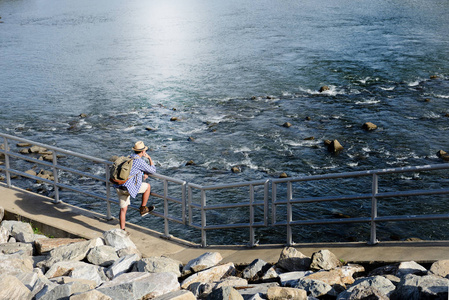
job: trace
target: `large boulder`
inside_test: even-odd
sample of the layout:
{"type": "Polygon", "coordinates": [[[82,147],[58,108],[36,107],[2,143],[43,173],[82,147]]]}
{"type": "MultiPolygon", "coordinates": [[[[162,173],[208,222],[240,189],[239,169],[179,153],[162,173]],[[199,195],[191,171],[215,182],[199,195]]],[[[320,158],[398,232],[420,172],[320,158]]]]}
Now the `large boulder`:
{"type": "Polygon", "coordinates": [[[92,264],[104,267],[107,267],[113,264],[119,258],[117,254],[115,249],[111,246],[105,245],[101,245],[95,247],[91,249],[90,250],[87,255],[87,261],[91,263],[92,264]]]}
{"type": "Polygon", "coordinates": [[[270,300],[283,300],[288,299],[303,300],[307,300],[307,292],[304,290],[295,288],[281,287],[270,287],[267,292],[267,298],[270,300]]]}
{"type": "Polygon", "coordinates": [[[332,286],[324,282],[319,280],[315,280],[306,278],[301,278],[303,279],[298,280],[297,284],[292,287],[296,288],[301,289],[306,291],[310,296],[315,297],[320,297],[325,296],[336,297],[338,293],[334,290],[332,286]]]}
{"type": "Polygon", "coordinates": [[[226,287],[221,287],[213,291],[208,295],[207,300],[225,300],[223,299],[230,300],[242,300],[244,299],[234,288],[229,286],[224,286],[226,287]]]}
{"type": "Polygon", "coordinates": [[[77,238],[76,239],[68,238],[46,238],[44,239],[37,239],[34,241],[37,253],[40,254],[47,254],[52,250],[58,247],[78,242],[82,242],[87,240],[83,239],[77,238]]]}
{"type": "Polygon", "coordinates": [[[337,139],[330,141],[326,140],[325,143],[327,146],[328,151],[332,153],[337,153],[343,150],[344,148],[340,143],[337,139]]]}
{"type": "Polygon", "coordinates": [[[28,223],[17,221],[3,220],[0,226],[6,228],[15,239],[20,242],[33,242],[34,240],[34,232],[30,224],[28,223]]]}
{"type": "Polygon", "coordinates": [[[234,275],[236,271],[235,267],[233,263],[228,263],[223,265],[213,267],[199,272],[192,275],[188,277],[181,283],[181,288],[185,289],[191,284],[197,282],[206,283],[220,280],[225,276],[234,275]]]}
{"type": "Polygon", "coordinates": [[[108,278],[112,279],[122,274],[130,271],[135,263],[140,259],[139,255],[135,254],[131,254],[133,255],[129,255],[122,257],[114,262],[106,271],[106,276],[107,274],[108,278]]]}
{"type": "Polygon", "coordinates": [[[80,261],[86,258],[87,254],[90,250],[92,248],[96,246],[97,240],[93,239],[95,240],[91,240],[80,242],[74,243],[58,247],[51,250],[49,254],[49,258],[41,263],[42,266],[49,268],[54,264],[58,262],[65,261],[80,261]]]}
{"type": "Polygon", "coordinates": [[[445,299],[448,297],[448,293],[449,279],[443,278],[433,275],[419,276],[412,274],[408,274],[401,278],[400,282],[393,294],[391,298],[394,299],[445,299]]]}
{"type": "Polygon", "coordinates": [[[32,299],[32,294],[28,288],[17,278],[14,276],[2,273],[0,276],[0,299],[20,299],[27,300],[32,299]]]}
{"type": "Polygon", "coordinates": [[[223,259],[219,252],[206,252],[198,257],[189,261],[182,269],[182,273],[185,275],[189,274],[193,272],[198,272],[211,267],[215,266],[223,259]]]}
{"type": "Polygon", "coordinates": [[[179,290],[179,285],[178,278],[172,272],[162,273],[152,273],[132,272],[119,275],[112,280],[103,284],[97,288],[98,291],[110,297],[115,300],[121,300],[140,299],[144,297],[146,299],[151,299],[173,291],[179,290]]]}
{"type": "Polygon", "coordinates": [[[181,262],[170,258],[164,257],[150,257],[148,258],[144,258],[136,262],[134,266],[134,270],[140,272],[158,273],[169,272],[173,272],[176,276],[180,277],[181,273],[180,271],[182,266],[181,262]]]}
{"type": "Polygon", "coordinates": [[[441,277],[448,278],[449,272],[449,260],[440,260],[435,262],[431,265],[429,272],[431,272],[430,273],[441,277]]]}
{"type": "Polygon", "coordinates": [[[266,262],[260,259],[256,259],[244,269],[242,274],[243,278],[250,280],[256,280],[264,276],[265,274],[272,266],[266,262]]]}
{"type": "Polygon", "coordinates": [[[312,254],[312,261],[310,267],[312,269],[321,270],[319,269],[325,270],[329,270],[342,266],[342,263],[331,251],[327,250],[321,250],[312,254]]]}
{"type": "Polygon", "coordinates": [[[372,277],[368,277],[357,279],[351,287],[339,294],[337,298],[343,300],[348,299],[365,299],[363,298],[372,299],[368,297],[378,297],[373,299],[389,299],[396,287],[391,281],[382,276],[376,276],[372,277]],[[368,290],[370,292],[366,295],[368,290]]]}
{"type": "Polygon", "coordinates": [[[53,264],[50,269],[44,274],[48,279],[64,276],[68,276],[73,278],[82,279],[93,281],[98,285],[99,285],[104,281],[101,276],[98,267],[94,265],[79,261],[63,261],[53,264]]]}
{"type": "Polygon", "coordinates": [[[31,256],[33,255],[33,249],[34,251],[32,244],[28,243],[14,242],[16,243],[6,243],[0,244],[0,253],[5,254],[13,254],[22,251],[22,253],[26,255],[31,256]]]}
{"type": "Polygon", "coordinates": [[[310,257],[306,256],[292,247],[287,247],[282,250],[279,259],[277,263],[277,266],[290,272],[293,271],[304,271],[309,269],[311,261],[310,257]]]}
{"type": "Polygon", "coordinates": [[[16,274],[31,272],[33,269],[33,261],[31,257],[19,252],[19,253],[4,255],[0,255],[0,274],[8,275],[18,275],[16,274]]]}
{"type": "Polygon", "coordinates": [[[372,131],[376,129],[377,129],[377,125],[376,125],[371,122],[367,122],[363,124],[362,127],[364,130],[368,131],[372,131]]]}
{"type": "Polygon", "coordinates": [[[426,275],[428,270],[419,264],[413,261],[409,261],[407,262],[402,262],[399,264],[396,276],[401,277],[406,275],[409,274],[426,275]]]}
{"type": "Polygon", "coordinates": [[[114,247],[116,251],[120,250],[121,249],[131,247],[131,248],[135,248],[137,249],[136,245],[133,243],[125,231],[117,228],[104,232],[103,234],[103,238],[105,242],[105,244],[114,247]]]}

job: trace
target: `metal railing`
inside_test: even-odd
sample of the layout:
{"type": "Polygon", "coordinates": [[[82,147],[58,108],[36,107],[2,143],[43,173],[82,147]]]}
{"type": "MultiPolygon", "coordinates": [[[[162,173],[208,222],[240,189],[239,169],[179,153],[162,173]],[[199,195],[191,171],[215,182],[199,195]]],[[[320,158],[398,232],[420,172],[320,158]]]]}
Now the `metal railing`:
{"type": "MultiPolygon", "coordinates": [[[[159,174],[150,175],[163,183],[163,194],[153,193],[150,195],[164,200],[163,212],[153,211],[153,215],[164,219],[164,232],[162,237],[170,238],[169,222],[186,225],[201,231],[201,246],[207,246],[207,232],[215,230],[249,228],[249,247],[259,244],[255,239],[255,229],[259,228],[284,226],[286,230],[286,245],[294,245],[292,228],[307,225],[317,225],[359,223],[370,223],[370,244],[378,243],[376,225],[381,222],[402,221],[443,220],[449,219],[449,214],[398,215],[378,216],[378,200],[394,197],[407,197],[421,195],[440,195],[449,194],[449,188],[406,190],[408,191],[391,191],[379,192],[379,177],[399,173],[449,170],[449,163],[423,166],[353,172],[289,178],[253,181],[230,184],[203,186],[159,174]],[[308,218],[298,220],[292,217],[304,208],[294,206],[309,203],[319,203],[366,200],[370,202],[369,216],[328,219],[308,218]],[[308,195],[301,197],[294,193],[293,185],[308,182],[324,182],[323,187],[332,179],[356,178],[371,177],[369,185],[370,192],[361,194],[356,192],[349,194],[323,196],[325,193],[315,197],[308,195]],[[245,214],[246,221],[237,222],[225,221],[221,223],[214,218],[208,218],[207,214],[211,212],[231,210],[240,209],[239,213],[245,214]],[[229,194],[221,197],[229,200],[219,202],[218,197],[208,197],[208,193],[212,193],[223,190],[229,194]],[[256,200],[256,189],[263,189],[263,200],[256,200]],[[271,186],[271,225],[269,212],[270,208],[269,190],[271,186]],[[240,203],[237,199],[234,189],[239,189],[240,203]],[[176,211],[170,211],[170,204],[176,204],[176,211]],[[278,221],[281,216],[286,220],[278,221]],[[286,192],[286,198],[280,195],[286,192]],[[287,209],[278,209],[284,205],[287,209]]],[[[3,138],[3,150],[0,146],[0,158],[4,159],[4,165],[0,164],[0,171],[6,174],[6,185],[12,188],[11,175],[16,175],[44,182],[54,187],[54,201],[59,203],[61,189],[75,192],[105,201],[107,205],[106,218],[112,220],[110,204],[118,204],[118,200],[110,195],[112,186],[109,180],[109,169],[113,162],[81,154],[6,134],[0,133],[0,138],[3,138]],[[42,147],[51,151],[51,157],[47,157],[48,162],[19,152],[18,147],[12,152],[10,140],[42,147]],[[12,167],[12,160],[17,164],[24,162],[40,165],[52,170],[53,178],[44,178],[25,172],[17,167],[12,167]],[[91,191],[81,188],[62,175],[75,175],[92,180],[97,190],[91,191]],[[94,174],[88,170],[79,170],[63,164],[69,162],[69,157],[84,160],[83,166],[99,165],[99,170],[94,174]],[[98,185],[104,188],[98,192],[98,185]]],[[[139,207],[131,205],[134,210],[139,207]]],[[[301,192],[308,191],[300,188],[301,192]]]]}
{"type": "Polygon", "coordinates": [[[255,228],[269,225],[268,224],[268,196],[269,180],[262,180],[260,181],[256,181],[234,184],[203,186],[191,183],[188,184],[188,196],[189,218],[189,225],[193,227],[201,230],[201,246],[204,247],[207,245],[206,240],[206,231],[211,230],[235,228],[249,228],[250,234],[248,246],[252,247],[256,245],[255,236],[255,228]],[[249,208],[249,221],[244,223],[220,224],[208,225],[207,222],[206,212],[212,210],[222,210],[232,208],[240,208],[245,207],[249,208]],[[207,204],[206,197],[206,191],[225,189],[229,189],[240,188],[238,187],[248,188],[249,192],[249,201],[247,202],[220,204],[207,204]],[[263,186],[264,191],[263,196],[263,201],[255,201],[255,186],[263,186]],[[263,205],[263,212],[262,221],[256,222],[255,219],[255,207],[263,205]],[[201,224],[194,223],[192,219],[194,209],[200,210],[201,216],[201,224]],[[200,191],[200,203],[194,203],[193,198],[193,190],[196,189],[200,191]]]}
{"type": "Polygon", "coordinates": [[[384,192],[379,192],[379,177],[385,175],[390,174],[444,170],[449,170],[449,164],[438,164],[436,165],[431,165],[375,170],[331,174],[272,180],[272,226],[286,226],[287,230],[287,245],[293,245],[292,230],[292,226],[334,224],[359,223],[370,223],[370,237],[369,244],[378,244],[376,228],[376,224],[381,222],[396,221],[413,221],[432,220],[449,219],[449,214],[405,215],[378,216],[378,199],[397,197],[406,197],[424,195],[434,195],[449,194],[449,188],[410,190],[406,191],[384,192]],[[371,203],[371,209],[370,216],[366,217],[330,219],[293,220],[293,204],[316,203],[322,202],[341,201],[360,200],[363,199],[370,199],[371,203]],[[295,182],[303,182],[347,178],[366,177],[371,175],[371,192],[363,194],[351,194],[332,196],[294,198],[292,184],[295,182]],[[277,200],[277,190],[279,184],[286,184],[287,188],[287,199],[277,200]],[[286,221],[276,221],[277,217],[277,205],[286,205],[286,221]]]}

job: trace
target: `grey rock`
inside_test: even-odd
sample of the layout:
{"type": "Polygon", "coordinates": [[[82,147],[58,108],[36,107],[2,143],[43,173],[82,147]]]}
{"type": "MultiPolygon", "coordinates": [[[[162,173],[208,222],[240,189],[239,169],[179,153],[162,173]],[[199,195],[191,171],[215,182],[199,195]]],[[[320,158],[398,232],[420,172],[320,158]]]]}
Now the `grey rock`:
{"type": "Polygon", "coordinates": [[[279,275],[281,286],[287,287],[291,287],[296,285],[300,279],[305,277],[314,273],[315,272],[309,271],[294,271],[296,272],[291,272],[283,273],[279,275]]]}
{"type": "Polygon", "coordinates": [[[44,263],[44,267],[50,268],[54,264],[63,261],[80,261],[86,258],[87,254],[91,248],[95,247],[97,240],[90,240],[88,241],[78,242],[58,247],[50,251],[49,257],[44,263]]]}
{"type": "Polygon", "coordinates": [[[163,273],[152,273],[132,272],[119,275],[109,282],[107,282],[97,288],[98,291],[116,300],[122,300],[139,299],[145,296],[150,299],[174,291],[179,290],[179,284],[177,276],[171,272],[163,273]]]}
{"type": "Polygon", "coordinates": [[[113,263],[105,272],[108,277],[108,278],[112,279],[120,275],[129,271],[130,271],[134,263],[135,263],[139,260],[139,256],[136,254],[131,254],[133,255],[128,255],[121,258],[120,258],[113,263]]]}
{"type": "Polygon", "coordinates": [[[197,299],[192,292],[185,290],[177,290],[179,291],[175,291],[164,294],[164,295],[153,298],[153,300],[195,300],[197,299]]]}
{"type": "Polygon", "coordinates": [[[321,269],[324,270],[329,270],[342,266],[341,262],[331,251],[327,250],[321,250],[312,254],[312,261],[309,268],[319,270],[321,269]]]}
{"type": "Polygon", "coordinates": [[[33,272],[33,261],[30,257],[19,252],[19,253],[4,255],[0,255],[0,274],[16,275],[22,273],[33,272]]]}
{"type": "Polygon", "coordinates": [[[8,243],[0,244],[0,253],[7,254],[13,254],[18,252],[21,251],[25,254],[29,256],[32,256],[34,251],[33,246],[31,243],[26,243],[16,242],[14,243],[8,243]]]}
{"type": "Polygon", "coordinates": [[[443,278],[434,275],[418,276],[413,274],[409,274],[402,277],[400,282],[397,288],[393,294],[391,298],[394,299],[405,299],[409,300],[430,299],[448,299],[448,293],[449,279],[443,278]]]}
{"type": "Polygon", "coordinates": [[[430,273],[438,276],[448,278],[449,272],[449,260],[440,260],[435,262],[431,265],[430,272],[430,273]]]}
{"type": "Polygon", "coordinates": [[[114,247],[117,251],[121,249],[130,247],[133,248],[138,248],[136,246],[127,235],[126,232],[120,229],[116,228],[105,232],[103,234],[103,238],[105,242],[105,244],[114,247]]]}
{"type": "Polygon", "coordinates": [[[337,292],[328,284],[324,282],[317,280],[310,279],[306,278],[301,278],[303,279],[299,279],[298,283],[294,286],[293,287],[307,291],[309,295],[313,297],[330,296],[336,297],[337,296],[337,292]]]}
{"type": "Polygon", "coordinates": [[[424,267],[417,263],[413,261],[408,261],[410,262],[401,262],[398,267],[398,270],[395,276],[402,277],[408,274],[414,274],[423,275],[427,274],[427,269],[424,268],[424,267]]]}
{"type": "Polygon", "coordinates": [[[304,255],[292,247],[285,247],[282,251],[279,259],[276,266],[283,268],[287,271],[304,271],[309,269],[311,261],[311,258],[304,255]]]}
{"type": "Polygon", "coordinates": [[[190,276],[183,280],[181,284],[181,288],[185,289],[191,284],[197,282],[205,283],[209,283],[214,281],[218,281],[227,276],[234,275],[236,271],[235,267],[233,263],[227,263],[227,264],[216,266],[202,271],[194,274],[190,276]]]}
{"type": "Polygon", "coordinates": [[[5,227],[16,240],[20,242],[33,242],[34,233],[32,228],[30,224],[25,222],[17,221],[3,220],[5,221],[2,221],[1,227],[5,227]]]}
{"type": "Polygon", "coordinates": [[[81,293],[77,293],[71,296],[70,299],[71,300],[113,300],[112,298],[102,293],[97,290],[91,290],[81,293]]]}
{"type": "Polygon", "coordinates": [[[215,290],[211,293],[210,293],[206,299],[209,300],[243,300],[243,297],[234,288],[227,286],[225,287],[221,287],[215,290]]]}
{"type": "Polygon", "coordinates": [[[263,298],[266,299],[268,290],[270,287],[279,287],[279,283],[273,282],[271,283],[252,284],[247,287],[248,288],[240,289],[237,291],[245,298],[243,299],[248,299],[256,295],[258,295],[263,298]]]}
{"type": "Polygon", "coordinates": [[[87,255],[87,261],[91,263],[92,264],[105,267],[109,266],[115,262],[119,258],[114,247],[106,245],[101,245],[95,247],[91,249],[90,250],[87,255]]]}
{"type": "Polygon", "coordinates": [[[244,269],[242,274],[243,278],[251,280],[255,280],[260,278],[258,277],[262,277],[271,267],[271,265],[266,262],[260,259],[256,259],[244,269]]]}
{"type": "Polygon", "coordinates": [[[91,287],[87,284],[86,284],[79,282],[76,281],[72,282],[56,286],[51,290],[46,293],[41,297],[38,299],[43,300],[48,300],[65,299],[69,299],[69,296],[75,293],[78,293],[87,291],[91,289],[91,287]]]}
{"type": "Polygon", "coordinates": [[[96,282],[97,285],[101,284],[104,281],[99,274],[98,267],[94,265],[79,261],[63,261],[54,264],[45,274],[48,279],[63,276],[68,276],[74,278],[90,280],[96,282]]]}
{"type": "Polygon", "coordinates": [[[139,259],[142,258],[142,254],[141,253],[138,249],[131,246],[129,247],[120,249],[116,251],[117,254],[119,258],[129,255],[133,254],[137,254],[139,257],[139,259]]]}
{"type": "Polygon", "coordinates": [[[0,299],[22,299],[27,300],[32,298],[32,294],[28,288],[17,278],[14,276],[6,274],[0,274],[0,299]]]}
{"type": "Polygon", "coordinates": [[[376,292],[380,296],[389,298],[390,296],[396,288],[394,284],[383,276],[376,276],[372,277],[367,277],[358,279],[345,291],[339,294],[337,298],[342,300],[347,299],[355,299],[353,294],[360,294],[361,291],[369,289],[376,292]]]}
{"type": "Polygon", "coordinates": [[[167,272],[171,272],[175,273],[177,277],[181,276],[181,272],[182,262],[170,258],[164,257],[150,257],[148,258],[144,258],[136,262],[134,269],[139,272],[160,273],[167,272]]]}
{"type": "Polygon", "coordinates": [[[9,230],[5,227],[0,227],[0,244],[7,243],[9,239],[10,234],[9,230]]]}
{"type": "MultiPolygon", "coordinates": [[[[0,206],[0,222],[2,222],[4,217],[4,208],[0,206]]],[[[0,155],[2,155],[1,153],[0,155]]]]}
{"type": "Polygon", "coordinates": [[[220,253],[216,252],[207,252],[196,258],[189,261],[184,267],[182,271],[183,274],[189,274],[192,272],[198,272],[203,270],[217,265],[222,259],[222,257],[220,253]]]}
{"type": "Polygon", "coordinates": [[[213,291],[220,288],[225,287],[236,287],[243,288],[248,286],[248,281],[245,279],[233,276],[231,276],[223,279],[222,280],[209,283],[202,284],[201,288],[198,290],[202,292],[198,294],[201,298],[204,298],[204,295],[210,294],[213,291]]]}

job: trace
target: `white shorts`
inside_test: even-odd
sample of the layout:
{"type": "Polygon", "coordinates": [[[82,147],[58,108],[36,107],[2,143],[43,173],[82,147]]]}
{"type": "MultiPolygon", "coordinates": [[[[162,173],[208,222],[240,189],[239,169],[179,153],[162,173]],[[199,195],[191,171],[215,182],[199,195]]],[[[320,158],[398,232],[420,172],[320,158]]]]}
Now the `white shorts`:
{"type": "MultiPolygon", "coordinates": [[[[119,198],[119,202],[120,208],[124,208],[130,205],[130,196],[129,191],[116,188],[116,192],[117,192],[119,198]]],[[[139,193],[144,193],[147,189],[149,185],[148,183],[142,182],[142,184],[138,192],[139,193]]]]}

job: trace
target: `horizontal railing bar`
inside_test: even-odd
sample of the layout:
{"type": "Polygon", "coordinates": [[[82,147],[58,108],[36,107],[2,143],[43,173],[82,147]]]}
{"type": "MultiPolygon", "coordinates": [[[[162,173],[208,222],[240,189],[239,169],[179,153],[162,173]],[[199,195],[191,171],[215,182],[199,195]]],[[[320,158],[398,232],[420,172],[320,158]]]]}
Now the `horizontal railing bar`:
{"type": "MultiPolygon", "coordinates": [[[[278,200],[272,203],[275,205],[280,205],[280,204],[284,205],[290,203],[294,204],[295,203],[302,203],[323,202],[338,201],[353,200],[368,199],[374,196],[372,194],[362,194],[353,196],[347,195],[339,196],[319,197],[307,198],[293,199],[289,201],[285,200],[278,200]]],[[[374,194],[376,198],[400,197],[411,196],[428,195],[445,194],[449,194],[449,189],[440,189],[436,190],[417,190],[394,192],[387,192],[374,194]]]]}
{"type": "Polygon", "coordinates": [[[167,180],[167,181],[179,184],[185,184],[188,182],[181,180],[180,180],[170,177],[156,173],[155,174],[151,174],[148,176],[156,178],[163,180],[167,180]]]}
{"type": "Polygon", "coordinates": [[[220,205],[208,205],[204,206],[203,210],[225,209],[229,208],[248,207],[252,205],[253,206],[260,206],[264,205],[264,202],[255,202],[251,204],[248,202],[245,203],[235,203],[220,205]]]}
{"type": "Polygon", "coordinates": [[[405,221],[426,220],[434,220],[449,219],[449,214],[433,214],[431,215],[418,215],[390,216],[386,216],[378,217],[374,219],[377,222],[398,221],[405,221]]]}
{"type": "Polygon", "coordinates": [[[268,180],[251,181],[240,183],[227,184],[219,185],[202,186],[200,185],[189,183],[188,184],[189,187],[197,188],[198,189],[205,190],[222,189],[227,188],[244,187],[252,185],[255,186],[263,185],[269,180],[267,179],[268,180]]]}
{"type": "Polygon", "coordinates": [[[287,223],[287,221],[278,221],[273,224],[275,226],[297,225],[313,225],[336,224],[353,223],[357,223],[370,222],[372,218],[366,217],[357,218],[337,219],[330,219],[308,220],[302,220],[292,221],[287,223]]]}
{"type": "Polygon", "coordinates": [[[358,194],[360,195],[356,195],[352,196],[351,195],[335,196],[331,196],[319,197],[307,198],[293,199],[289,201],[285,200],[279,200],[281,201],[276,200],[273,204],[278,205],[278,204],[297,203],[321,202],[332,201],[356,200],[371,198],[373,194],[358,194]]]}
{"type": "MultiPolygon", "coordinates": [[[[182,204],[182,200],[175,198],[170,197],[166,197],[165,199],[166,199],[170,201],[178,204],[182,204]]],[[[160,199],[164,199],[164,197],[165,196],[155,193],[154,194],[152,191],[151,196],[153,196],[160,199]]]]}
{"type": "Polygon", "coordinates": [[[376,194],[376,198],[398,197],[411,196],[428,195],[445,194],[449,194],[449,189],[447,188],[443,188],[445,189],[424,190],[412,190],[408,191],[392,192],[388,192],[380,193],[376,194]]]}
{"type": "Polygon", "coordinates": [[[224,229],[244,228],[255,227],[265,227],[265,226],[264,222],[254,222],[253,224],[247,223],[224,224],[218,225],[208,225],[204,227],[198,224],[194,223],[193,223],[189,225],[197,229],[209,230],[224,229]]]}
{"type": "Polygon", "coordinates": [[[56,167],[56,169],[65,171],[79,175],[87,177],[98,180],[104,182],[106,182],[105,178],[101,177],[91,174],[80,171],[72,168],[57,164],[58,165],[53,165],[52,163],[44,161],[23,155],[8,151],[6,153],[10,156],[21,159],[51,168],[56,167]]]}
{"type": "Polygon", "coordinates": [[[99,159],[95,157],[90,156],[78,153],[49,145],[44,144],[13,136],[7,134],[1,133],[1,136],[5,137],[9,139],[21,142],[30,143],[30,144],[38,146],[65,154],[73,156],[82,158],[96,162],[101,163],[112,163],[108,161],[103,159],[99,159]]]}
{"type": "Polygon", "coordinates": [[[439,164],[435,165],[416,166],[385,169],[371,170],[340,173],[336,173],[319,175],[306,176],[289,178],[277,179],[271,179],[274,184],[290,182],[320,180],[342,178],[354,177],[367,176],[371,176],[374,174],[380,175],[385,174],[399,173],[408,172],[417,172],[437,170],[449,169],[449,164],[439,164]]]}

